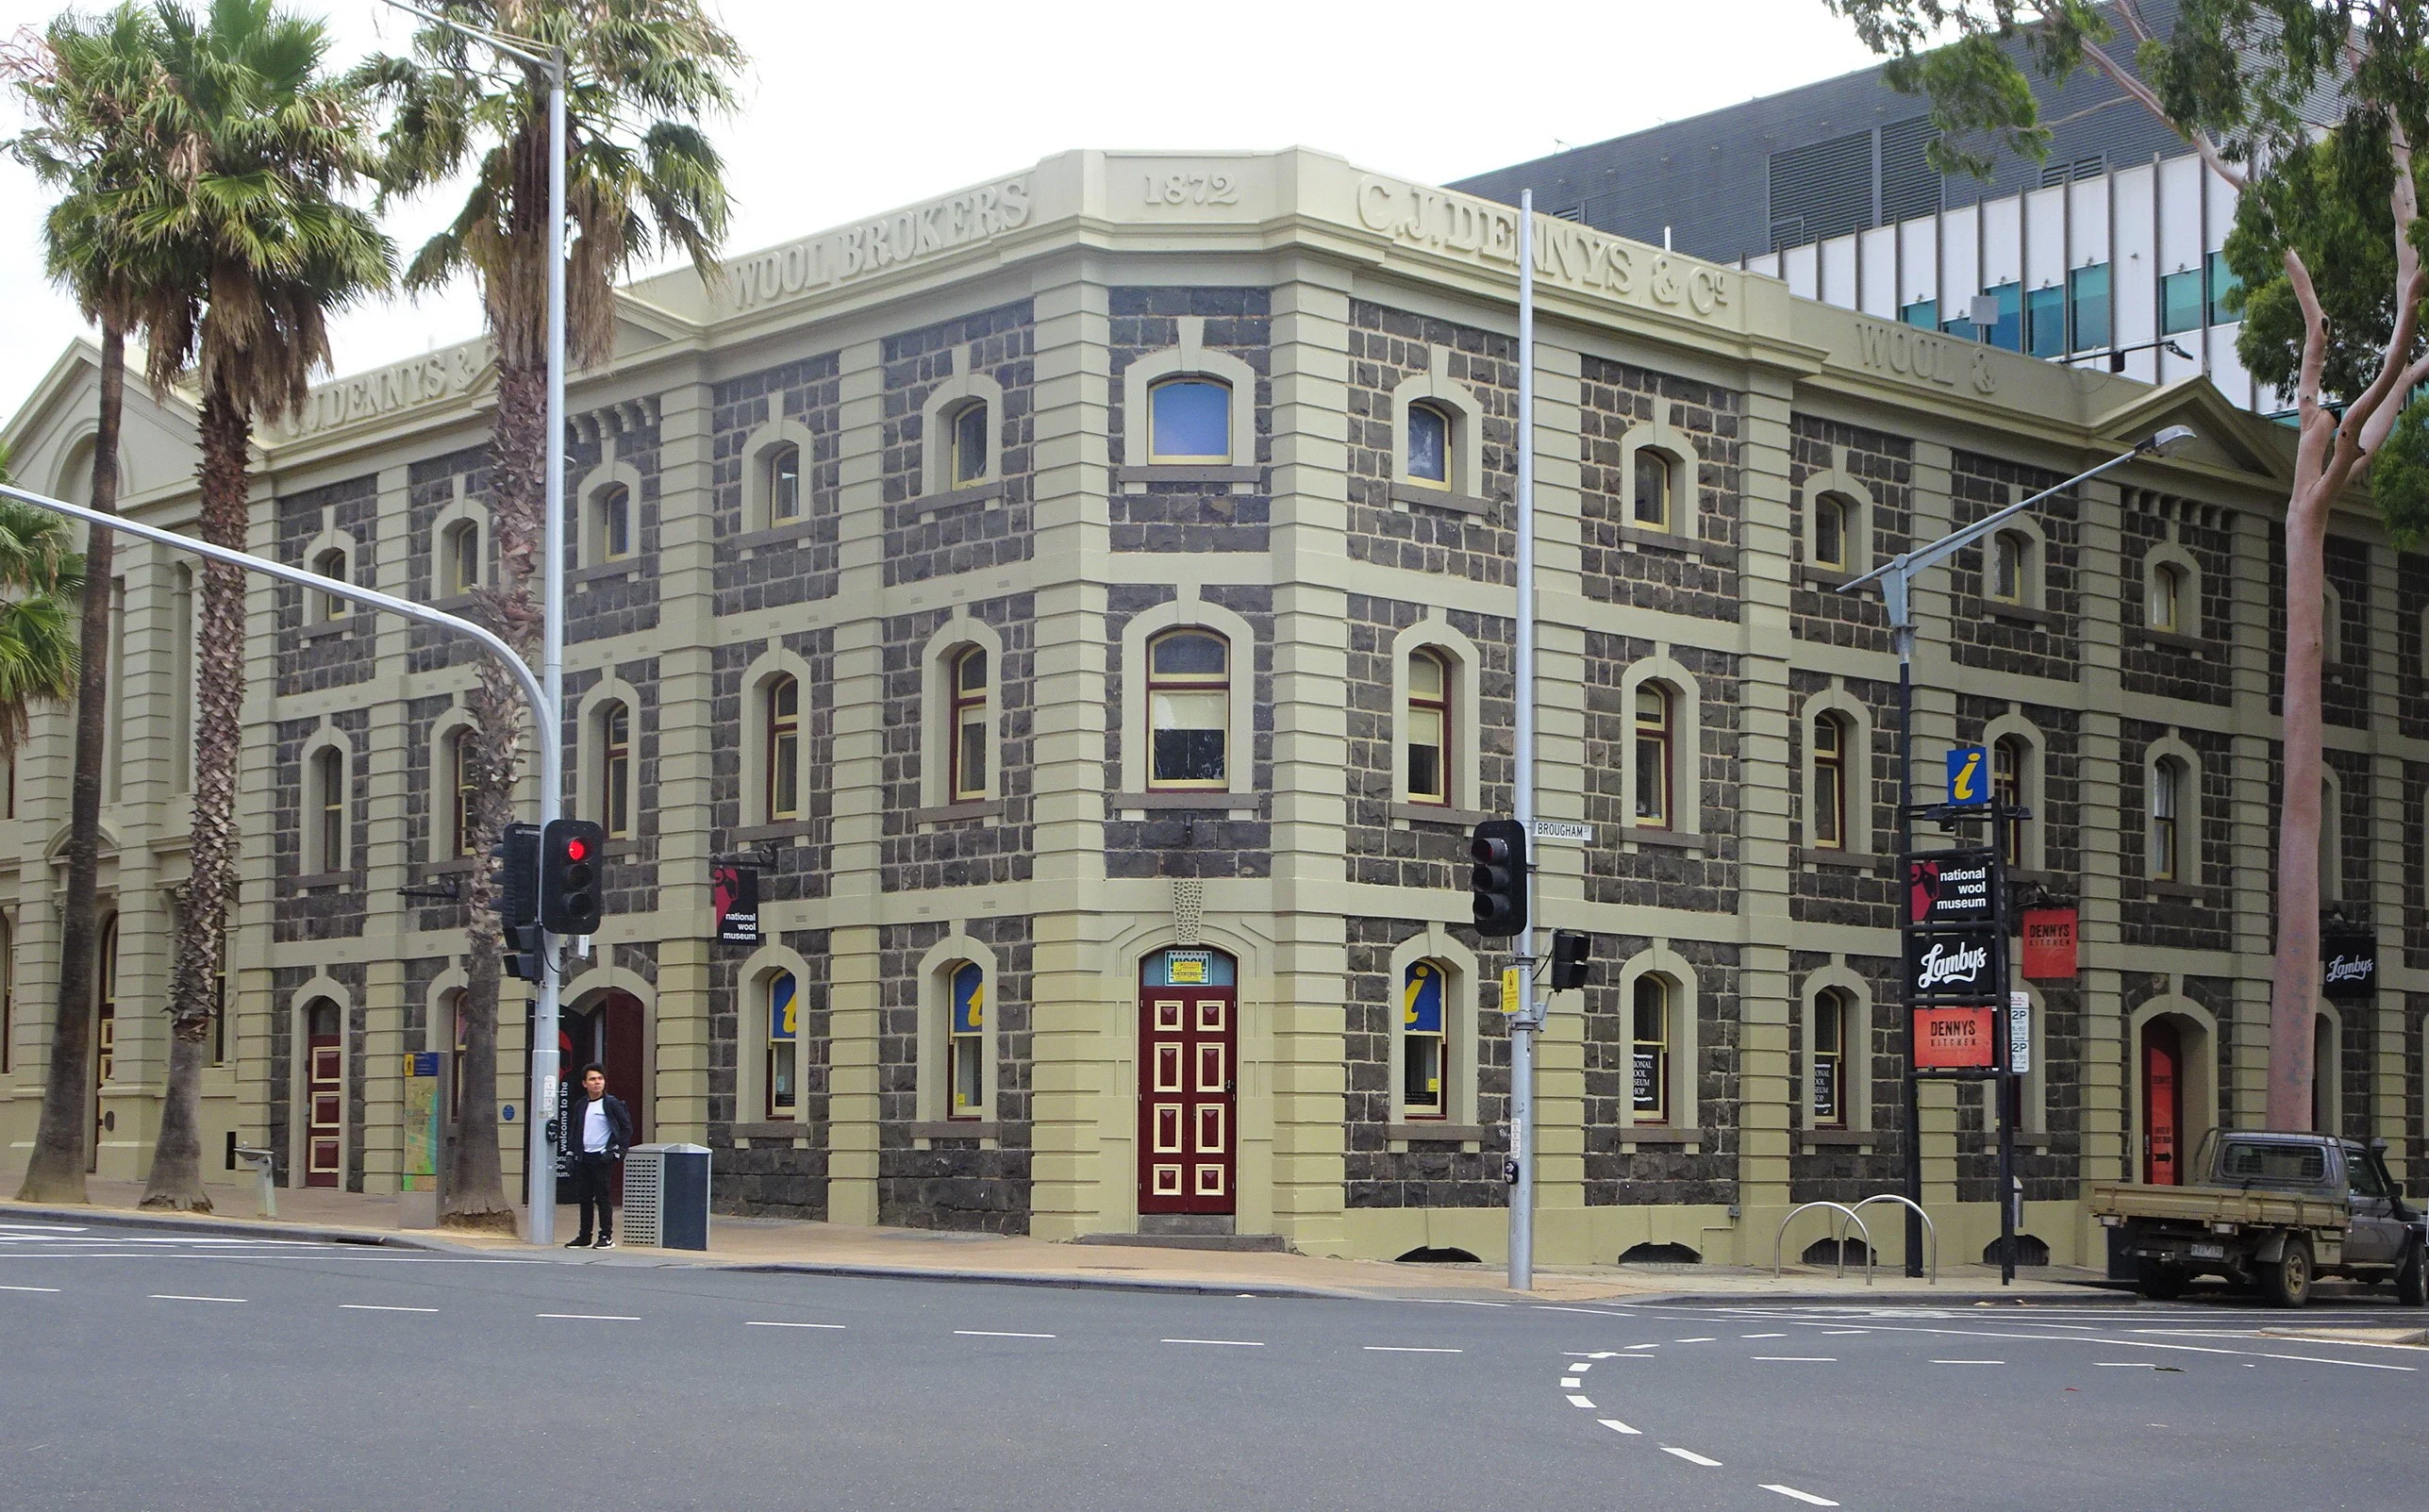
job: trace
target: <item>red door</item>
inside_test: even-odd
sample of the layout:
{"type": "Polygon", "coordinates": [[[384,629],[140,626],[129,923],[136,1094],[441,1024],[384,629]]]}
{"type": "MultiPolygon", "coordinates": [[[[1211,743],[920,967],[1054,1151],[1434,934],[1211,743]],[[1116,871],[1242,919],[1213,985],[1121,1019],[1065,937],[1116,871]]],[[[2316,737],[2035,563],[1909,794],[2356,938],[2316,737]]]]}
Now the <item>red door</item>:
{"type": "Polygon", "coordinates": [[[2145,1166],[2143,1179],[2147,1184],[2182,1185],[2180,1139],[2183,1122],[2181,1038],[2174,1024],[2165,1020],[2154,1020],[2144,1027],[2143,1101],[2145,1166]]]}
{"type": "Polygon", "coordinates": [[[1237,992],[1231,986],[1145,987],[1140,998],[1140,1210],[1142,1214],[1228,1214],[1235,1213],[1237,1031],[1237,992]]]}
{"type": "Polygon", "coordinates": [[[337,1005],[318,999],[308,1009],[308,1155],[306,1186],[334,1188],[341,1185],[342,1168],[343,1054],[337,1005]]]}

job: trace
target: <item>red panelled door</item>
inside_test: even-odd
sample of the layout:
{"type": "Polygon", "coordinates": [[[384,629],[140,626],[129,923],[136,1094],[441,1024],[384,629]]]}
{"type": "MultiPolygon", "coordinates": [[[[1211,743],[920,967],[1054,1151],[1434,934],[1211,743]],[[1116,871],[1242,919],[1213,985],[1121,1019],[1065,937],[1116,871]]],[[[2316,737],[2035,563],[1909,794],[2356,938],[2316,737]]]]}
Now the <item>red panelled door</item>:
{"type": "Polygon", "coordinates": [[[2183,1105],[2181,1037],[2173,1022],[2154,1019],[2144,1027],[2143,1101],[2145,1168],[2143,1181],[2158,1185],[2181,1185],[2183,1105]]]}
{"type": "Polygon", "coordinates": [[[308,1157],[306,1186],[334,1188],[341,1186],[342,1171],[343,1052],[337,1006],[325,1000],[317,1000],[308,1008],[308,1157]]]}
{"type": "Polygon", "coordinates": [[[1230,986],[1145,987],[1140,998],[1140,1210],[1142,1214],[1233,1214],[1236,1210],[1237,991],[1230,986]]]}

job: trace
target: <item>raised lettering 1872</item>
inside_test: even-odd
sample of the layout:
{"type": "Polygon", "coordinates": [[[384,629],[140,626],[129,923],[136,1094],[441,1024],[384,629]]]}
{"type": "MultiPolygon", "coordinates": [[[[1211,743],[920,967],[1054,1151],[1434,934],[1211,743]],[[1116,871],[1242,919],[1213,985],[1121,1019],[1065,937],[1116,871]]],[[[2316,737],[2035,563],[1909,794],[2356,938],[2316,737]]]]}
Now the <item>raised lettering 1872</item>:
{"type": "Polygon", "coordinates": [[[1145,174],[1145,203],[1151,206],[1230,205],[1239,203],[1239,181],[1228,174],[1145,174]]]}

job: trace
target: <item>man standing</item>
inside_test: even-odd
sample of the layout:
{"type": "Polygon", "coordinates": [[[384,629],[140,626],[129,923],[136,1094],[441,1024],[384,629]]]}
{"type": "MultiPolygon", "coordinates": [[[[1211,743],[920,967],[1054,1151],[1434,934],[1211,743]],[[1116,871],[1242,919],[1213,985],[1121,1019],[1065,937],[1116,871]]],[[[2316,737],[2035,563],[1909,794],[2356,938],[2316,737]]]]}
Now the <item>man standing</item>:
{"type": "Polygon", "coordinates": [[[585,1067],[581,1079],[585,1097],[576,1103],[559,1135],[560,1145],[569,1156],[579,1212],[579,1233],[565,1247],[613,1248],[612,1185],[617,1165],[632,1140],[632,1122],[623,1101],[607,1093],[607,1081],[603,1067],[595,1062],[585,1067]],[[597,1215],[594,1242],[593,1209],[597,1215]]]}

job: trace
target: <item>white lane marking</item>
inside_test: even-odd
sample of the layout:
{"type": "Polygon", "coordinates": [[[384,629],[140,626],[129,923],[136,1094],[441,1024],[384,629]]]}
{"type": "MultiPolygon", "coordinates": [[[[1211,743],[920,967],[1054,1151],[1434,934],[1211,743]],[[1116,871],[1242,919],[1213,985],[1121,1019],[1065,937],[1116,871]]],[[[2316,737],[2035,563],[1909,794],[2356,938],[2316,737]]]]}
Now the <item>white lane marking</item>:
{"type": "MultiPolygon", "coordinates": [[[[1579,1314],[1592,1316],[1628,1318],[1636,1315],[1629,1311],[1614,1309],[1565,1306],[1551,1304],[1530,1304],[1530,1310],[1539,1310],[1579,1314]]],[[[1506,1305],[1500,1303],[1491,1305],[1506,1305]]]]}
{"type": "Polygon", "coordinates": [[[1836,1363],[1838,1357],[1815,1356],[1754,1356],[1750,1359],[1758,1362],[1797,1362],[1836,1363]]]}
{"type": "Polygon", "coordinates": [[[2116,1368],[2154,1370],[2158,1368],[2154,1362],[2095,1362],[2097,1368],[2116,1368]]]}
{"type": "Polygon", "coordinates": [[[1363,1346],[1364,1352],[1388,1353],[1406,1353],[1454,1354],[1463,1353],[1462,1349],[1455,1348],[1403,1346],[1363,1346]]]}
{"type": "Polygon", "coordinates": [[[637,1321],[641,1320],[637,1316],[627,1315],[595,1315],[555,1313],[541,1313],[534,1316],[542,1320],[637,1321]]]}
{"type": "Polygon", "coordinates": [[[0,1291],[56,1293],[60,1289],[56,1288],[25,1286],[0,1286],[0,1291]]]}
{"type": "Polygon", "coordinates": [[[1822,1337],[1848,1337],[1867,1334],[1870,1330],[1860,1329],[1840,1329],[1838,1330],[1824,1330],[1822,1337]]]}
{"type": "Polygon", "coordinates": [[[1963,1366],[2003,1366],[2007,1362],[2000,1359],[1933,1359],[1929,1362],[1938,1365],[1963,1366]]]}
{"type": "Polygon", "coordinates": [[[1675,1339],[1674,1342],[1683,1343],[1708,1342],[1717,1341],[1717,1336],[1704,1336],[1675,1339]]]}
{"type": "Polygon", "coordinates": [[[1662,1446],[1664,1452],[1694,1464],[1708,1468],[1719,1468],[1722,1463],[1683,1448],[1672,1446],[1662,1446]]]}
{"type": "Polygon", "coordinates": [[[1512,1304],[1500,1302],[1450,1299],[1411,1298],[1402,1300],[1418,1304],[1458,1305],[1496,1308],[1508,1308],[1512,1304]]]}
{"type": "Polygon", "coordinates": [[[1164,1338],[1159,1341],[1164,1344],[1210,1346],[1217,1347],[1267,1347],[1263,1341],[1251,1341],[1198,1338],[1164,1338]]]}
{"type": "Polygon", "coordinates": [[[1009,1338],[1050,1339],[1056,1338],[1055,1334],[999,1331],[956,1330],[956,1337],[1005,1338],[1009,1338]]]}
{"type": "Polygon", "coordinates": [[[1573,1406],[1589,1411],[1596,1410],[1595,1404],[1589,1399],[1582,1395],[1572,1394],[1567,1397],[1567,1401],[1573,1406]]]}
{"type": "Polygon", "coordinates": [[[1573,1376],[1562,1378],[1560,1385],[1564,1389],[1573,1389],[1581,1387],[1583,1383],[1581,1378],[1573,1376]]]}
{"type": "Polygon", "coordinates": [[[2389,1365],[2359,1360],[2340,1360],[2332,1358],[2270,1354],[2263,1352],[2263,1357],[2287,1361],[2330,1364],[2352,1368],[2368,1369],[2413,1373],[2417,1371],[2417,1367],[2389,1365]]]}
{"type": "Polygon", "coordinates": [[[1644,1343],[1627,1346],[1627,1350],[1632,1352],[1656,1349],[1660,1347],[1659,1342],[1644,1343]]]}
{"type": "Polygon", "coordinates": [[[1746,1339],[1782,1338],[1789,1336],[1784,1333],[1758,1333],[1756,1334],[1740,1334],[1739,1338],[1746,1339]]]}
{"type": "Polygon", "coordinates": [[[378,1304],[339,1304],[341,1310],[364,1310],[387,1312],[426,1314],[436,1314],[441,1310],[435,1307],[378,1304]]]}
{"type": "Polygon", "coordinates": [[[1585,1358],[1591,1360],[1601,1360],[1626,1357],[1617,1352],[1605,1351],[1585,1353],[1585,1358]]]}
{"type": "Polygon", "coordinates": [[[755,1326],[819,1330],[840,1331],[846,1329],[847,1325],[808,1322],[768,1321],[746,1321],[743,1326],[755,1326]]]}
{"type": "Polygon", "coordinates": [[[213,1296],[169,1294],[150,1294],[148,1300],[174,1300],[194,1302],[229,1304],[244,1304],[249,1299],[213,1296]]]}
{"type": "Polygon", "coordinates": [[[88,1232],[85,1227],[8,1222],[0,1222],[0,1233],[80,1234],[88,1232]]]}
{"type": "Polygon", "coordinates": [[[1828,1507],[1837,1507],[1842,1504],[1782,1484],[1765,1484],[1760,1487],[1808,1504],[1828,1507]]]}
{"type": "Polygon", "coordinates": [[[1622,1435],[1640,1436],[1640,1431],[1618,1420],[1610,1419],[1598,1420],[1602,1425],[1622,1435]]]}

